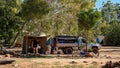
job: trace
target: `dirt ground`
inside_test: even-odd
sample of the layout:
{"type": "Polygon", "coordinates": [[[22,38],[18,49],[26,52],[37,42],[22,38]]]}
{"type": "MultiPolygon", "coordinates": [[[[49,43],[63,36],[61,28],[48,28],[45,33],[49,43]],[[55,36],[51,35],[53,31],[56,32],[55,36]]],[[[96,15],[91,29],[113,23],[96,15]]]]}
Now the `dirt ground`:
{"type": "Polygon", "coordinates": [[[22,58],[1,58],[0,60],[8,59],[12,59],[16,61],[11,64],[1,65],[0,64],[0,68],[100,68],[108,61],[117,62],[115,61],[120,61],[120,47],[102,47],[100,51],[100,56],[98,57],[92,57],[94,58],[88,57],[83,57],[79,56],[75,57],[72,57],[72,55],[67,55],[64,57],[57,57],[57,55],[54,57],[48,57],[44,58],[42,57],[38,57],[22,58]]]}

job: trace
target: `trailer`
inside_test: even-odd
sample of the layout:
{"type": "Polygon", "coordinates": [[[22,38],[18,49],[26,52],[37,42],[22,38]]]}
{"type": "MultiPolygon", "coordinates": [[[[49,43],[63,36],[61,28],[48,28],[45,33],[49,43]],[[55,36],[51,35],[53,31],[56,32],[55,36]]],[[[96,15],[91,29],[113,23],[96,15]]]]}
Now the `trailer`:
{"type": "MultiPolygon", "coordinates": [[[[82,50],[86,51],[85,49],[86,49],[86,45],[85,47],[86,43],[86,40],[83,38],[80,39],[81,40],[81,44],[78,44],[79,42],[79,36],[69,36],[59,35],[61,36],[57,36],[53,39],[55,40],[54,45],[55,50],[63,50],[61,51],[65,54],[72,54],[74,50],[82,50]]],[[[99,53],[100,45],[96,44],[94,46],[90,46],[89,43],[87,46],[88,50],[87,51],[90,51],[94,52],[94,53],[99,55],[99,53]]]]}
{"type": "Polygon", "coordinates": [[[63,50],[61,51],[65,54],[72,54],[73,50],[73,49],[77,48],[78,50],[78,43],[77,45],[78,36],[64,36],[60,35],[62,36],[57,36],[54,38],[55,42],[54,45],[57,51],[58,50],[63,50]]]}

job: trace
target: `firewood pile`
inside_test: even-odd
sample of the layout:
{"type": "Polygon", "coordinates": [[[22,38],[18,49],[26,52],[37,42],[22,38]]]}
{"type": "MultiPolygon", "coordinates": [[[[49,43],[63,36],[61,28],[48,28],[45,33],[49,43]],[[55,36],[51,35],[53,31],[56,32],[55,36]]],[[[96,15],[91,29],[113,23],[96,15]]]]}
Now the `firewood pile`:
{"type": "Polygon", "coordinates": [[[2,50],[0,54],[3,55],[5,55],[5,57],[10,57],[8,58],[13,57],[19,57],[20,55],[14,51],[12,51],[4,49],[5,50],[2,50]]]}
{"type": "Polygon", "coordinates": [[[120,68],[120,61],[116,62],[109,61],[103,66],[101,67],[103,68],[120,68]]]}

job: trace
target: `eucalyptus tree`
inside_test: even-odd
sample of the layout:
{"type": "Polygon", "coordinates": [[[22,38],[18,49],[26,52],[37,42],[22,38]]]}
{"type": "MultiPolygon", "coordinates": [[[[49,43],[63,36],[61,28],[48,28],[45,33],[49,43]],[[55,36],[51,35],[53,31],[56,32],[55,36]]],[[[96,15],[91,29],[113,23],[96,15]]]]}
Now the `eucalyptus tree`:
{"type": "Polygon", "coordinates": [[[118,27],[119,29],[120,15],[120,3],[117,3],[115,4],[110,1],[107,1],[107,3],[103,3],[102,12],[102,24],[99,26],[103,26],[99,29],[101,29],[101,33],[106,36],[105,37],[104,43],[106,43],[103,45],[119,45],[117,43],[119,42],[118,37],[119,39],[119,31],[118,27]]]}
{"type": "MultiPolygon", "coordinates": [[[[80,28],[84,30],[85,37],[87,42],[88,39],[88,31],[93,27],[94,27],[95,24],[99,21],[101,17],[101,13],[99,11],[91,9],[90,9],[86,11],[79,11],[81,12],[77,15],[78,19],[78,24],[79,28],[80,28]]],[[[87,49],[87,43],[86,44],[86,51],[87,49]]]]}
{"type": "Polygon", "coordinates": [[[94,4],[96,0],[88,0],[90,1],[86,0],[82,1],[84,0],[48,0],[48,2],[51,8],[51,10],[47,16],[46,15],[46,20],[44,20],[49,22],[49,24],[46,23],[46,25],[49,25],[42,28],[45,28],[45,32],[47,27],[47,30],[48,28],[50,32],[53,32],[51,33],[55,35],[62,34],[73,35],[77,35],[78,33],[78,25],[76,14],[79,12],[77,11],[85,10],[89,8],[95,7],[94,6],[94,4]]]}
{"type": "MultiPolygon", "coordinates": [[[[35,27],[39,27],[39,26],[38,22],[40,18],[49,12],[49,7],[48,3],[44,0],[24,0],[22,4],[22,8],[20,14],[24,21],[24,22],[21,26],[21,27],[16,35],[15,40],[17,39],[21,31],[22,31],[24,27],[25,25],[28,30],[32,29],[35,29],[33,28],[35,27]],[[35,25],[37,26],[32,26],[30,25],[35,25]]],[[[40,31],[39,29],[41,28],[37,28],[37,32],[41,32],[40,31]]],[[[27,31],[25,28],[23,32],[26,31],[27,31]]],[[[30,31],[33,32],[32,30],[30,31]]]]}
{"type": "Polygon", "coordinates": [[[119,24],[120,22],[120,3],[116,3],[115,6],[115,10],[117,13],[117,20],[119,24]]]}
{"type": "Polygon", "coordinates": [[[103,3],[103,6],[101,11],[102,13],[102,21],[105,23],[114,24],[118,22],[117,18],[118,20],[118,14],[120,14],[120,7],[119,3],[113,4],[111,1],[107,1],[107,3],[103,3]]]}
{"type": "Polygon", "coordinates": [[[49,7],[48,3],[44,0],[24,0],[22,1],[21,10],[19,14],[22,18],[24,21],[24,22],[20,27],[20,28],[17,33],[13,42],[14,43],[15,43],[21,33],[22,35],[25,34],[27,33],[25,32],[30,33],[34,33],[34,34],[39,33],[40,33],[40,28],[39,21],[42,17],[43,16],[49,12],[49,7]],[[36,33],[35,33],[34,32],[35,29],[36,31],[36,33]]]}
{"type": "Polygon", "coordinates": [[[20,4],[20,2],[19,4],[20,0],[15,1],[17,0],[4,0],[0,2],[3,4],[0,6],[1,9],[0,10],[1,14],[0,15],[0,33],[1,31],[0,35],[0,39],[4,40],[5,45],[6,44],[10,44],[10,46],[13,40],[14,36],[19,28],[19,27],[22,23],[22,19],[18,16],[20,4]]]}
{"type": "Polygon", "coordinates": [[[101,19],[102,23],[100,26],[101,34],[106,35],[108,33],[109,33],[110,30],[114,27],[120,23],[117,22],[120,22],[120,17],[119,19],[120,15],[120,3],[117,3],[115,4],[110,1],[107,1],[107,3],[103,3],[103,6],[101,10],[102,16],[102,21],[101,19]]]}

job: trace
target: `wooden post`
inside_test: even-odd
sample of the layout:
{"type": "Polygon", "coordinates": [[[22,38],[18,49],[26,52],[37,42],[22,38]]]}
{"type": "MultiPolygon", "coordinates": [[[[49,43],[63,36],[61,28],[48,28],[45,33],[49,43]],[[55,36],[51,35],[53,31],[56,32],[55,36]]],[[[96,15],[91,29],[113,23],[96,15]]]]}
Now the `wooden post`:
{"type": "Polygon", "coordinates": [[[28,45],[28,36],[26,36],[26,42],[25,47],[26,53],[27,55],[28,45]]]}
{"type": "Polygon", "coordinates": [[[22,48],[22,54],[26,54],[26,36],[24,36],[22,48]]]}

